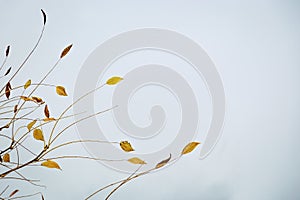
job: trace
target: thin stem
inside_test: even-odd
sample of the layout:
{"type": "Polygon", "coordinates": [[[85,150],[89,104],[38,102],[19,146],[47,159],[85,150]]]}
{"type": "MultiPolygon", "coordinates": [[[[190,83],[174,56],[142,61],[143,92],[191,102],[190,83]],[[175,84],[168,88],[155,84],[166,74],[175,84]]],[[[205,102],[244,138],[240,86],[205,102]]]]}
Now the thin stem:
{"type": "Polygon", "coordinates": [[[140,168],[144,165],[140,165],[137,169],[137,170],[133,171],[135,172],[133,173],[125,180],[121,183],[115,188],[111,191],[105,199],[106,200],[108,200],[112,194],[116,191],[123,185],[129,181],[131,177],[133,177],[137,172],[138,170],[139,172],[140,168]]]}
{"type": "Polygon", "coordinates": [[[48,146],[50,146],[62,133],[74,125],[85,120],[95,116],[103,113],[113,109],[118,106],[114,106],[114,107],[101,111],[100,111],[96,113],[83,118],[72,123],[67,126],[58,133],[49,144],[48,146]]]}
{"type": "Polygon", "coordinates": [[[0,196],[5,193],[5,192],[9,187],[9,186],[8,184],[0,194],[0,196]]]}
{"type": "MultiPolygon", "coordinates": [[[[12,81],[13,79],[17,74],[23,67],[29,59],[34,52],[38,46],[42,38],[45,28],[45,23],[42,28],[42,30],[38,39],[35,45],[28,55],[23,62],[19,67],[17,70],[12,76],[9,80],[8,82],[12,81]]],[[[1,93],[5,88],[6,87],[3,87],[0,92],[1,93]]]]}
{"type": "Polygon", "coordinates": [[[51,131],[50,136],[48,142],[48,146],[50,146],[53,141],[51,141],[52,137],[54,133],[54,131],[59,121],[67,111],[73,107],[74,105],[84,98],[90,94],[103,87],[105,84],[102,85],[90,91],[84,95],[82,96],[73,103],[71,104],[63,111],[54,125],[51,131]]]}
{"type": "Polygon", "coordinates": [[[110,143],[110,144],[114,143],[118,144],[118,142],[101,141],[98,140],[74,140],[76,141],[71,141],[64,143],[61,144],[54,147],[50,149],[42,155],[44,156],[49,153],[57,149],[71,144],[82,143],[110,143]]]}

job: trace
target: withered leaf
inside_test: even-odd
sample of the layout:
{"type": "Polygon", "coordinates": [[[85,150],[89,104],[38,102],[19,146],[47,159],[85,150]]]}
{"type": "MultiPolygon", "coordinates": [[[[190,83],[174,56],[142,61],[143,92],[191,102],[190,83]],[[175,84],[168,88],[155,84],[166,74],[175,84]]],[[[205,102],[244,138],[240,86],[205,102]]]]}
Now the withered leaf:
{"type": "Polygon", "coordinates": [[[171,153],[168,158],[164,160],[163,160],[157,164],[155,168],[157,169],[162,167],[166,165],[170,160],[171,158],[171,153]]]}
{"type": "Polygon", "coordinates": [[[65,48],[62,52],[60,58],[62,58],[67,55],[71,48],[72,48],[73,44],[71,44],[65,48]]]}
{"type": "Polygon", "coordinates": [[[45,115],[48,119],[50,117],[50,113],[47,105],[45,105],[44,112],[45,115]]]}
{"type": "Polygon", "coordinates": [[[56,86],[56,93],[61,96],[67,96],[67,94],[64,87],[62,86],[56,86]]]}
{"type": "Polygon", "coordinates": [[[190,142],[190,143],[186,145],[183,149],[181,153],[183,155],[191,152],[201,143],[199,142],[190,142]]]}
{"type": "Polygon", "coordinates": [[[46,122],[51,121],[55,121],[57,119],[53,118],[46,118],[42,120],[46,122]]]}
{"type": "Polygon", "coordinates": [[[41,104],[43,104],[44,103],[42,99],[40,97],[32,96],[31,99],[35,102],[41,104]]]}
{"type": "Polygon", "coordinates": [[[60,166],[59,166],[57,162],[56,164],[56,162],[51,160],[47,160],[47,161],[41,163],[41,167],[42,166],[49,168],[53,168],[60,169],[61,170],[60,166]]]}
{"type": "Polygon", "coordinates": [[[10,50],[10,45],[8,45],[6,49],[6,53],[5,51],[6,54],[6,58],[9,54],[10,50]]]}
{"type": "Polygon", "coordinates": [[[24,85],[24,89],[27,89],[31,84],[31,80],[29,79],[24,85]]]}
{"type": "Polygon", "coordinates": [[[14,113],[16,113],[18,108],[18,105],[15,105],[14,108],[14,113]]]}
{"type": "Polygon", "coordinates": [[[25,96],[20,96],[21,99],[25,101],[31,101],[34,100],[30,98],[25,96]]]}
{"type": "Polygon", "coordinates": [[[106,84],[109,85],[114,85],[118,83],[124,79],[121,77],[114,76],[116,77],[111,77],[111,78],[107,80],[106,84]]]}
{"type": "Polygon", "coordinates": [[[44,138],[43,133],[41,129],[35,129],[33,132],[33,137],[37,140],[44,141],[44,138]]]}
{"type": "Polygon", "coordinates": [[[135,157],[128,159],[128,163],[129,162],[133,164],[145,164],[147,163],[139,158],[135,157]]]}
{"type": "Polygon", "coordinates": [[[45,26],[46,22],[46,14],[43,10],[42,8],[41,10],[43,17],[43,23],[45,26]]]}
{"type": "Polygon", "coordinates": [[[9,81],[6,85],[5,90],[5,94],[7,98],[8,99],[9,99],[11,87],[10,83],[9,81]]]}
{"type": "Polygon", "coordinates": [[[6,72],[4,75],[5,76],[9,74],[11,70],[11,66],[6,72]]]}
{"type": "Polygon", "coordinates": [[[120,141],[120,146],[125,152],[129,152],[134,151],[134,150],[131,145],[128,141],[122,141],[121,143],[120,141]]]}
{"type": "Polygon", "coordinates": [[[33,126],[34,126],[37,121],[38,120],[34,120],[27,125],[28,131],[30,131],[33,126]]]}
{"type": "Polygon", "coordinates": [[[14,195],[18,192],[20,191],[17,189],[13,191],[9,196],[10,197],[14,196],[14,195]]]}
{"type": "Polygon", "coordinates": [[[5,153],[3,156],[3,161],[6,162],[10,162],[10,154],[9,153],[5,153]]]}

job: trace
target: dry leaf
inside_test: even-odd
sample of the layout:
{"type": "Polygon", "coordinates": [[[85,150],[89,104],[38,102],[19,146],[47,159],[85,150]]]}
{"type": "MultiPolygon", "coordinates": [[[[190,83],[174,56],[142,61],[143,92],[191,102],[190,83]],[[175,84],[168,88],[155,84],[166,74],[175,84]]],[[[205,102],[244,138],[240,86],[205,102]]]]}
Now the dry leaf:
{"type": "Polygon", "coordinates": [[[162,167],[167,164],[170,160],[171,158],[171,153],[167,159],[163,160],[157,164],[155,168],[157,169],[162,167]]]}
{"type": "Polygon", "coordinates": [[[11,66],[6,72],[4,75],[5,76],[9,74],[11,70],[11,66]]]}
{"type": "Polygon", "coordinates": [[[182,154],[183,155],[191,152],[201,143],[199,142],[192,142],[188,144],[183,148],[181,155],[182,154]]]}
{"type": "Polygon", "coordinates": [[[60,169],[61,170],[60,166],[55,162],[51,160],[47,160],[47,161],[41,163],[41,167],[42,166],[49,168],[53,168],[60,169]]]}
{"type": "Polygon", "coordinates": [[[71,49],[73,44],[72,44],[68,46],[62,51],[60,58],[62,58],[66,55],[67,55],[70,50],[71,49]]]}
{"type": "Polygon", "coordinates": [[[46,15],[44,11],[43,10],[42,8],[41,10],[43,17],[43,23],[45,26],[46,22],[46,15]]]}
{"type": "Polygon", "coordinates": [[[132,158],[128,159],[128,162],[135,164],[145,164],[147,163],[139,158],[135,157],[132,158]]]}
{"type": "Polygon", "coordinates": [[[10,50],[10,46],[8,44],[6,51],[6,58],[9,54],[10,50]]]}
{"type": "Polygon", "coordinates": [[[30,79],[25,83],[24,88],[25,89],[27,89],[31,84],[31,80],[30,79]]]}
{"type": "Polygon", "coordinates": [[[129,152],[134,151],[134,150],[131,145],[128,141],[124,141],[120,142],[120,145],[122,149],[126,152],[129,152]]]}
{"type": "Polygon", "coordinates": [[[47,105],[45,105],[44,112],[45,115],[48,119],[50,116],[49,110],[47,105]]]}
{"type": "Polygon", "coordinates": [[[61,96],[67,96],[67,94],[64,87],[62,86],[56,86],[56,93],[61,96]]]}
{"type": "Polygon", "coordinates": [[[3,161],[6,162],[10,162],[10,157],[9,153],[7,153],[3,155],[3,161]]]}
{"type": "Polygon", "coordinates": [[[33,132],[33,137],[37,140],[45,141],[44,140],[44,138],[43,133],[41,129],[35,129],[33,132]]]}
{"type": "Polygon", "coordinates": [[[14,196],[14,195],[18,192],[20,191],[17,189],[13,191],[9,196],[10,197],[14,196]]]}
{"type": "Polygon", "coordinates": [[[118,83],[124,79],[121,77],[111,77],[111,78],[107,80],[106,84],[109,85],[114,85],[118,83]]]}
{"type": "Polygon", "coordinates": [[[10,83],[9,81],[6,85],[5,90],[5,94],[7,98],[8,99],[9,99],[11,87],[10,83]]]}
{"type": "Polygon", "coordinates": [[[16,113],[18,108],[18,105],[15,105],[14,108],[14,113],[16,113]]]}
{"type": "Polygon", "coordinates": [[[55,121],[57,119],[53,118],[46,118],[42,120],[46,122],[52,121],[55,121]]]}
{"type": "Polygon", "coordinates": [[[24,96],[20,96],[21,99],[25,101],[32,101],[32,99],[28,97],[24,96]]]}
{"type": "Polygon", "coordinates": [[[34,120],[27,125],[28,131],[30,131],[33,126],[34,126],[37,121],[38,120],[34,120]]]}
{"type": "Polygon", "coordinates": [[[41,98],[34,96],[30,98],[32,99],[31,100],[39,104],[43,104],[44,102],[41,98]]]}

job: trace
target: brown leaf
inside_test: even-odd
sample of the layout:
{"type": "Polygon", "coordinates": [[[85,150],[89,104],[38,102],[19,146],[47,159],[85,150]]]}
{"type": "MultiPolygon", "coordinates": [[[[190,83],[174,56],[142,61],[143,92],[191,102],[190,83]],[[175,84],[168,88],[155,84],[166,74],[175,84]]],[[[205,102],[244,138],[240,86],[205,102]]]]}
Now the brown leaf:
{"type": "Polygon", "coordinates": [[[57,162],[50,160],[48,160],[46,161],[42,163],[41,162],[41,166],[43,166],[49,168],[53,168],[60,169],[61,171],[60,165],[59,167],[58,163],[55,163],[57,162]]]}
{"type": "Polygon", "coordinates": [[[24,85],[24,89],[27,89],[31,84],[31,80],[29,79],[24,85]]]}
{"type": "Polygon", "coordinates": [[[38,120],[34,120],[27,125],[28,131],[30,131],[33,126],[34,126],[37,121],[38,120]]]}
{"type": "Polygon", "coordinates": [[[5,51],[6,54],[6,58],[9,54],[10,50],[10,45],[8,45],[6,49],[6,53],[5,51]]]}
{"type": "Polygon", "coordinates": [[[129,152],[134,151],[134,150],[131,145],[128,141],[122,141],[121,143],[120,141],[120,146],[125,152],[129,152]]]}
{"type": "Polygon", "coordinates": [[[129,162],[133,164],[145,164],[147,163],[139,158],[135,157],[128,159],[128,163],[129,162]]]}
{"type": "Polygon", "coordinates": [[[16,113],[18,108],[18,105],[15,105],[14,108],[14,113],[16,113]]]}
{"type": "Polygon", "coordinates": [[[4,75],[5,76],[9,74],[11,70],[11,66],[6,72],[4,75]]]}
{"type": "Polygon", "coordinates": [[[48,119],[50,117],[50,113],[47,105],[45,105],[44,112],[45,115],[48,119]]]}
{"type": "Polygon", "coordinates": [[[20,96],[21,99],[25,101],[31,101],[34,100],[30,98],[25,96],[20,96]]]}
{"type": "Polygon", "coordinates": [[[201,143],[199,142],[192,142],[188,144],[183,148],[181,155],[182,154],[183,155],[191,152],[201,143]]]}
{"type": "Polygon", "coordinates": [[[121,77],[111,77],[111,78],[107,80],[106,84],[109,85],[114,85],[118,83],[124,79],[121,77]]]}
{"type": "Polygon", "coordinates": [[[171,153],[168,158],[164,160],[163,160],[157,164],[155,168],[157,169],[162,167],[166,165],[170,160],[171,158],[171,153]]]}
{"type": "Polygon", "coordinates": [[[14,196],[14,195],[18,192],[20,191],[17,189],[13,191],[9,196],[10,197],[14,196]]]}
{"type": "Polygon", "coordinates": [[[7,98],[8,99],[9,99],[11,87],[10,83],[9,81],[6,85],[5,90],[5,94],[7,98]]]}
{"type": "Polygon", "coordinates": [[[33,137],[37,140],[44,141],[44,138],[43,133],[41,129],[35,129],[33,132],[33,137]]]}
{"type": "Polygon", "coordinates": [[[67,96],[67,94],[64,87],[62,86],[56,86],[56,93],[61,96],[67,96]]]}
{"type": "Polygon", "coordinates": [[[45,103],[44,102],[40,97],[32,96],[31,99],[35,102],[41,104],[45,103]]]}
{"type": "Polygon", "coordinates": [[[62,52],[60,58],[62,58],[67,55],[70,50],[71,49],[73,44],[71,44],[65,48],[62,52]]]}
{"type": "Polygon", "coordinates": [[[6,162],[10,162],[10,154],[9,153],[5,153],[3,156],[3,161],[6,162]]]}
{"type": "Polygon", "coordinates": [[[43,17],[43,23],[45,26],[46,22],[46,14],[43,10],[42,8],[41,10],[43,17]]]}

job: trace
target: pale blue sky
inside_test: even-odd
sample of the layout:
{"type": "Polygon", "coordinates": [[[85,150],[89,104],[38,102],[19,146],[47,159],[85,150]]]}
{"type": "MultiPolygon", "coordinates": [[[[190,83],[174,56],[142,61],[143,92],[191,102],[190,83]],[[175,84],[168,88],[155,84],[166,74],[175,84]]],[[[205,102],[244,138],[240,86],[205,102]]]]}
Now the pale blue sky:
{"type": "MultiPolygon", "coordinates": [[[[265,200],[300,199],[298,188],[300,184],[300,157],[298,153],[300,149],[299,123],[300,113],[299,103],[300,71],[300,32],[299,13],[300,5],[298,1],[167,1],[84,1],[27,1],[8,1],[0,0],[0,52],[4,51],[7,44],[13,46],[8,64],[15,66],[20,63],[37,39],[42,23],[40,9],[44,9],[48,16],[46,32],[37,52],[17,80],[22,83],[29,77],[36,80],[55,62],[61,50],[70,43],[74,44],[72,51],[49,78],[48,82],[65,85],[71,96],[62,100],[61,99],[49,97],[49,101],[56,105],[51,111],[55,116],[71,101],[77,74],[88,55],[101,43],[119,33],[137,28],[154,27],[170,29],[186,35],[201,45],[213,60],[223,80],[227,101],[226,121],[221,139],[212,153],[205,160],[199,160],[197,151],[166,169],[134,181],[119,190],[111,199],[164,199],[247,200],[260,199],[265,200]]],[[[47,187],[43,192],[47,199],[82,199],[97,189],[126,175],[112,170],[96,162],[88,161],[62,161],[63,172],[45,169],[25,170],[33,178],[39,177],[47,187]]],[[[36,191],[40,189],[19,183],[20,191],[36,191]]],[[[78,146],[74,150],[86,155],[84,147],[78,146]]],[[[67,139],[77,138],[75,128],[67,139]]],[[[102,199],[106,193],[102,193],[94,199],[102,199]]],[[[41,95],[48,95],[46,91],[41,91],[41,95]]]]}

